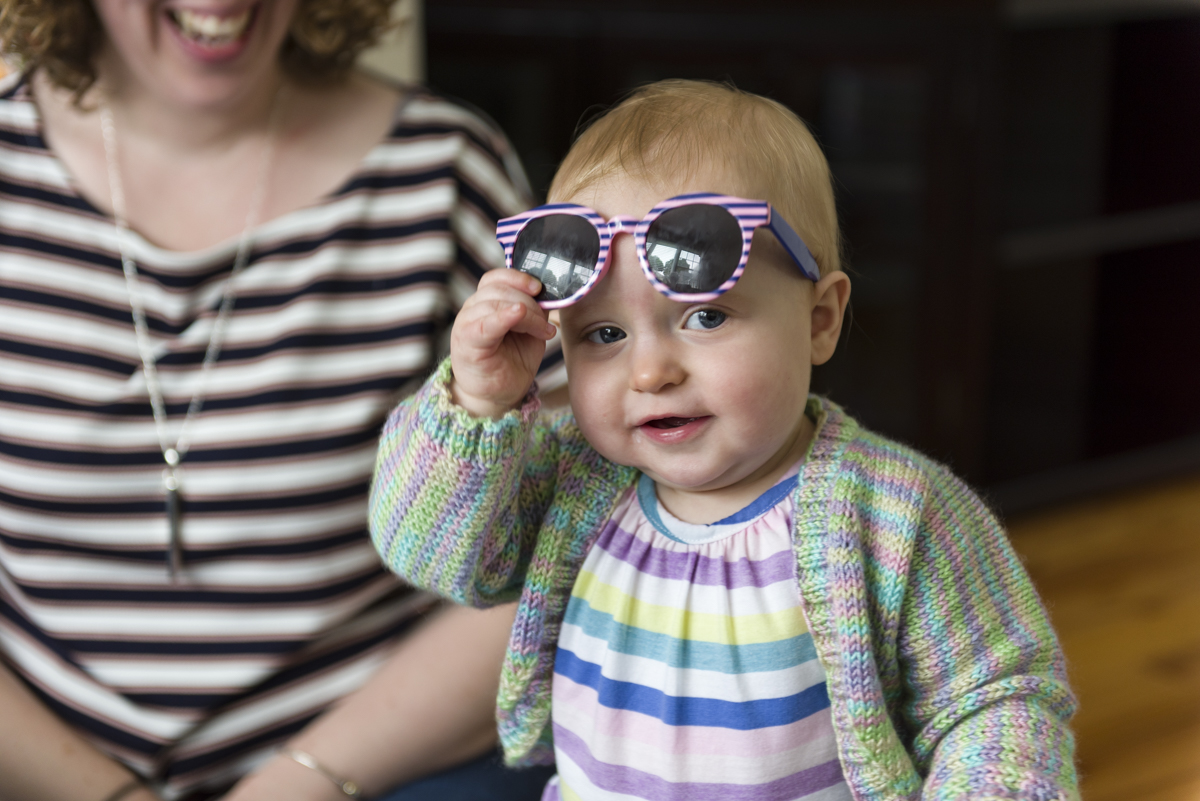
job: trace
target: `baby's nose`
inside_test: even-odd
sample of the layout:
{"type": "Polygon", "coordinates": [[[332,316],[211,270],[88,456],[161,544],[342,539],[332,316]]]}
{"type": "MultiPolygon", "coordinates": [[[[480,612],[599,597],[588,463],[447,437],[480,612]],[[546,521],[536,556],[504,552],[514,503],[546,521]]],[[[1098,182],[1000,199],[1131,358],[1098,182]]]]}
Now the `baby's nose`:
{"type": "Polygon", "coordinates": [[[654,339],[650,341],[644,341],[635,345],[630,374],[630,387],[636,392],[657,393],[668,387],[681,384],[687,375],[682,364],[675,356],[672,349],[664,344],[661,340],[654,339]]]}

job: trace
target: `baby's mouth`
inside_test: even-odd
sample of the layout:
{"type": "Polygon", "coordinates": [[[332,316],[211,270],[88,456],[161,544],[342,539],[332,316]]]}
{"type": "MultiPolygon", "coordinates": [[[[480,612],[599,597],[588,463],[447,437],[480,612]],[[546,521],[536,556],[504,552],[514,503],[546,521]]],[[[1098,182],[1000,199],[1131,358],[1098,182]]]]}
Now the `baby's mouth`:
{"type": "Polygon", "coordinates": [[[681,427],[698,419],[698,417],[665,417],[648,421],[645,425],[655,428],[662,429],[668,429],[681,427]]]}
{"type": "Polygon", "coordinates": [[[218,47],[231,44],[243,36],[250,24],[255,8],[250,8],[234,16],[222,16],[185,9],[172,9],[167,12],[169,17],[183,36],[201,45],[208,47],[218,47]]]}

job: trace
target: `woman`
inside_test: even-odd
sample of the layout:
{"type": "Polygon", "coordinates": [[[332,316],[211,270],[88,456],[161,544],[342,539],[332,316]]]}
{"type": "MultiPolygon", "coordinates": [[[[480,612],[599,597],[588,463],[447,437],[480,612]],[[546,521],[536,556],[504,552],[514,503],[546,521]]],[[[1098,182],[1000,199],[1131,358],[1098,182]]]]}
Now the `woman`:
{"type": "MultiPolygon", "coordinates": [[[[511,612],[430,611],[429,599],[397,584],[377,563],[365,534],[365,501],[378,427],[399,394],[435,362],[438,335],[496,253],[490,238],[494,220],[526,204],[523,180],[501,134],[471,112],[426,92],[393,88],[350,69],[357,53],[385,27],[389,2],[379,0],[6,0],[0,19],[0,38],[26,69],[0,86],[0,717],[0,798],[119,801],[160,798],[309,799],[347,797],[351,779],[368,798],[490,752],[494,745],[493,697],[511,612]]],[[[438,784],[469,783],[489,768],[479,762],[438,784]]],[[[500,774],[485,778],[487,797],[503,797],[500,774]]],[[[419,798],[415,784],[395,797],[419,798]]]]}

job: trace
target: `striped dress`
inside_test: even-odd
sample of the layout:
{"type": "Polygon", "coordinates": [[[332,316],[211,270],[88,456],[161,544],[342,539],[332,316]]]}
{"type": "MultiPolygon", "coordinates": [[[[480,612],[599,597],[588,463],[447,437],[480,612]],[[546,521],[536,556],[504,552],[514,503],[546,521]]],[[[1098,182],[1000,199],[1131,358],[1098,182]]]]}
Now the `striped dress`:
{"type": "MultiPolygon", "coordinates": [[[[14,74],[0,84],[0,657],[43,701],[104,751],[164,783],[166,797],[203,796],[232,782],[336,699],[360,686],[430,602],[382,568],[366,534],[366,499],[379,429],[389,409],[436,361],[439,334],[485,268],[498,262],[493,221],[526,206],[523,179],[503,137],[474,113],[430,93],[410,93],[391,130],[340,189],[318,202],[257,227],[250,264],[238,278],[237,301],[182,470],[184,575],[176,586],[163,566],[168,533],[161,479],[162,461],[140,363],[111,220],[78,193],[65,167],[47,147],[27,84],[14,74]]],[[[196,252],[169,252],[135,235],[132,240],[173,438],[191,397],[236,246],[233,241],[196,252]]]]}
{"type": "Polygon", "coordinates": [[[851,797],[839,762],[825,678],[801,609],[790,535],[796,470],[743,511],[709,526],[688,524],[671,516],[657,500],[652,480],[645,476],[627,493],[586,558],[574,586],[558,640],[552,694],[552,720],[558,776],[546,790],[544,801],[624,801],[628,799],[752,801],[849,801],[851,797]]]}

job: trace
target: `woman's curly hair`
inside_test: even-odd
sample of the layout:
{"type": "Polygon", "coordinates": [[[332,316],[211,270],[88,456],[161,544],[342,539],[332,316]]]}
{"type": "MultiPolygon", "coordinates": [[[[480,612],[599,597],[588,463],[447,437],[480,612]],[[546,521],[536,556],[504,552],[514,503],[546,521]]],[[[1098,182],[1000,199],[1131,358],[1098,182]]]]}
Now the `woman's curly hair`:
{"type": "MultiPolygon", "coordinates": [[[[78,100],[96,81],[95,59],[104,40],[103,28],[90,0],[0,0],[0,45],[5,55],[13,55],[24,70],[43,70],[53,83],[72,91],[78,100]]],[[[372,44],[390,27],[391,0],[300,0],[280,54],[281,62],[286,72],[297,80],[310,81],[336,77],[350,69],[359,53],[372,44]]]]}

